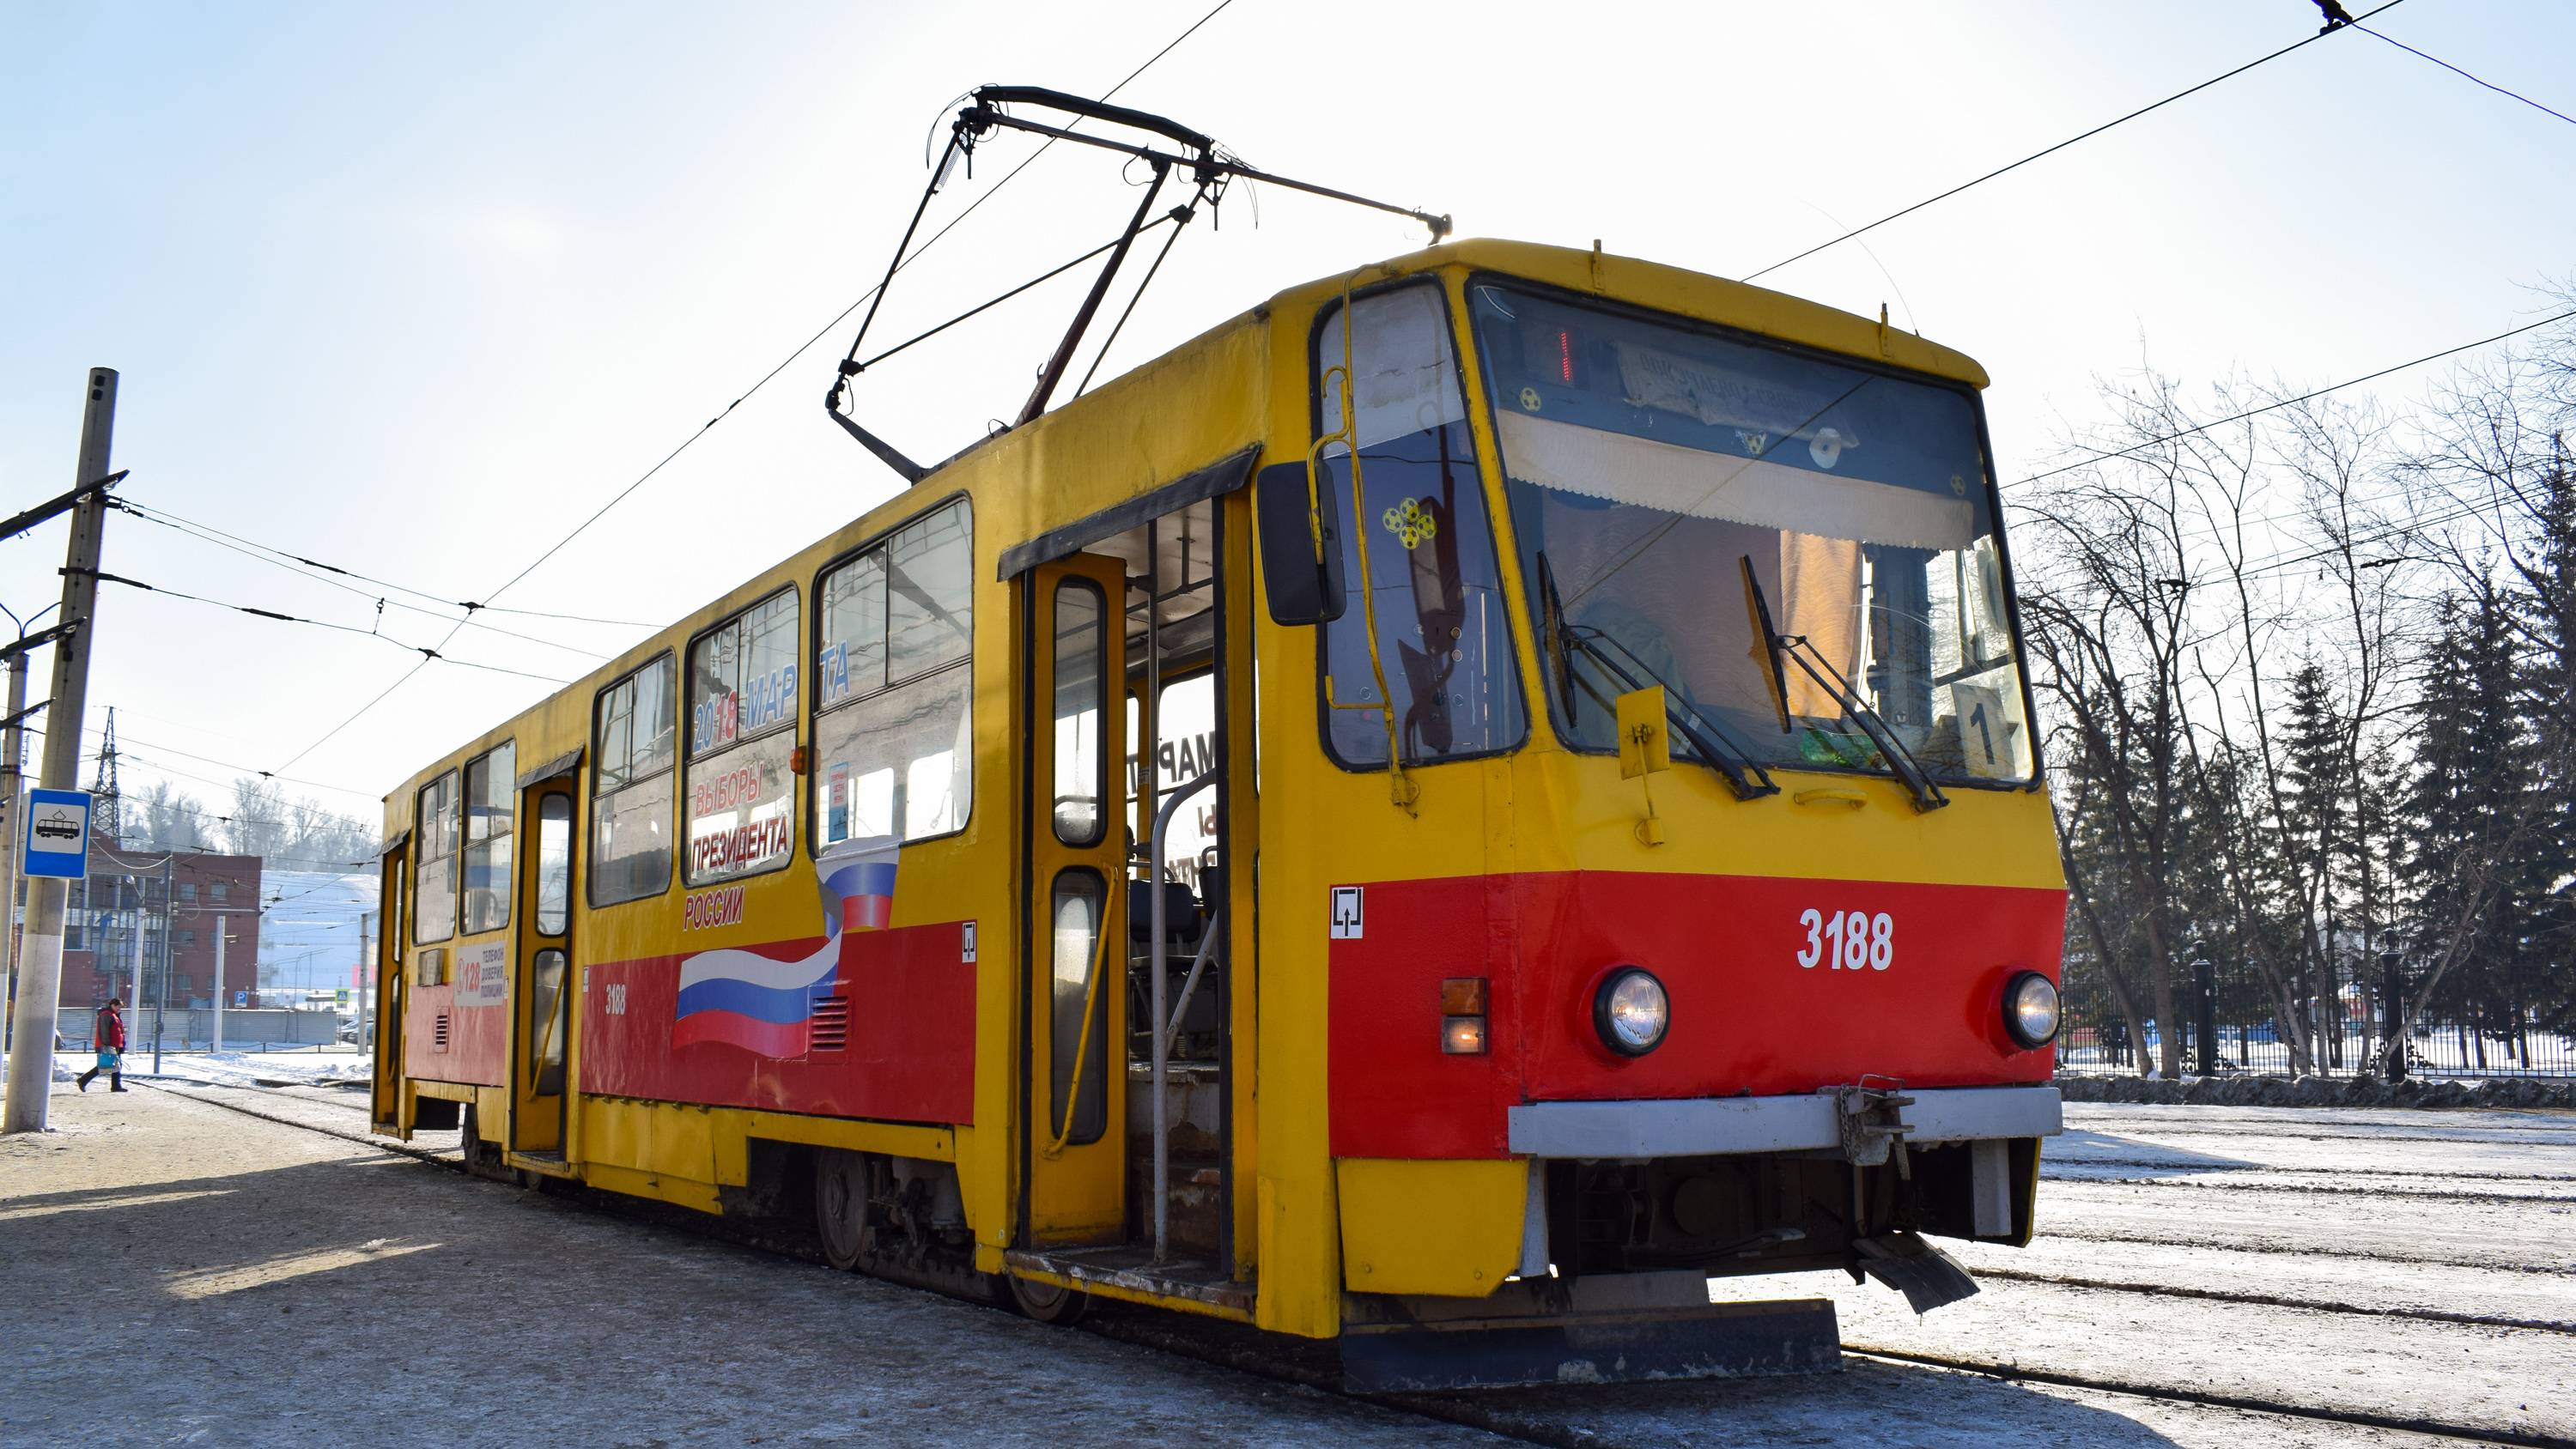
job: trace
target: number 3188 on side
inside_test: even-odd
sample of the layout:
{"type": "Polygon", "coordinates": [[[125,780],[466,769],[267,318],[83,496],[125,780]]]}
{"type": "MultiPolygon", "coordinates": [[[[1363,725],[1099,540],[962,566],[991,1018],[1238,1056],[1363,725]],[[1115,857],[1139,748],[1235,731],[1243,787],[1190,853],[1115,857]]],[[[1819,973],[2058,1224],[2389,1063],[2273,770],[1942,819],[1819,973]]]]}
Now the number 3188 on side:
{"type": "Polygon", "coordinates": [[[1824,912],[1808,907],[1798,918],[1807,939],[1796,959],[1800,968],[1811,969],[1822,963],[1834,970],[1888,970],[1893,960],[1893,920],[1887,912],[1873,914],[1857,910],[1824,912]]]}

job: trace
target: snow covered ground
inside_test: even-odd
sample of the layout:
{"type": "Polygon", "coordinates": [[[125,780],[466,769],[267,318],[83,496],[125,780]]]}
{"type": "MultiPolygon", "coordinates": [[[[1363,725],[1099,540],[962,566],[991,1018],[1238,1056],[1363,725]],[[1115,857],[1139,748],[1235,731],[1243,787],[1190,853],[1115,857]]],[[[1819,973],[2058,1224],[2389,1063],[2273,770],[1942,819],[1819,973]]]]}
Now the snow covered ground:
{"type": "MultiPolygon", "coordinates": [[[[364,1142],[364,1093],[329,1081],[364,1064],[346,1055],[198,1060],[123,1098],[57,1096],[54,1137],[0,1139],[0,1249],[41,1280],[0,1312],[0,1340],[26,1344],[28,1375],[0,1399],[0,1443],[99,1439],[98,1398],[81,1376],[102,1362],[119,1366],[111,1441],[501,1443],[1000,1442],[1032,1445],[1503,1442],[1447,1421],[1464,1417],[1509,1439],[1604,1446],[1781,1444],[2210,1446],[2426,1445],[2465,1437],[2576,1446],[2576,1112],[2314,1110],[2077,1104],[2045,1157],[2037,1244],[1954,1249],[1985,1285],[1980,1296],[1918,1319],[1893,1292],[1828,1275],[1723,1282],[1722,1296],[1831,1295],[1850,1354],[1844,1373],[1816,1378],[1510,1390],[1383,1405],[1358,1403],[1089,1333],[1061,1331],[414,1164],[364,1142]],[[217,1108],[219,1101],[338,1134],[328,1137],[217,1108]]],[[[452,1152],[453,1132],[412,1144],[452,1152]]]]}

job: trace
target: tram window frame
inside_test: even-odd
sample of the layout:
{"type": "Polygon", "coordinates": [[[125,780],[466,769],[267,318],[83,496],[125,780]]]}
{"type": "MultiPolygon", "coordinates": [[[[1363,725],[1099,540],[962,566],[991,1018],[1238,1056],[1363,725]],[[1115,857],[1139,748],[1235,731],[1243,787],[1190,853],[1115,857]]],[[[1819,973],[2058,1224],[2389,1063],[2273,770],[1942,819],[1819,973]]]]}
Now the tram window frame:
{"type": "Polygon", "coordinates": [[[461,782],[458,770],[450,767],[415,791],[411,921],[414,945],[426,945],[450,941],[456,937],[461,908],[461,782]],[[420,896],[428,883],[433,817],[427,806],[430,793],[443,787],[447,804],[443,808],[449,818],[443,830],[447,868],[446,907],[438,935],[423,933],[431,918],[420,896]]]}
{"type": "MultiPolygon", "coordinates": [[[[1435,300],[1462,416],[1457,420],[1474,452],[1467,468],[1482,521],[1502,645],[1497,655],[1509,678],[1487,688],[1517,715],[1511,737],[1487,748],[1404,757],[1403,768],[1410,770],[1509,756],[1527,746],[1532,738],[1532,717],[1519,657],[1522,628],[1502,570],[1504,533],[1509,518],[1487,487],[1487,460],[1474,428],[1475,395],[1482,382],[1473,371],[1472,339],[1464,342],[1448,283],[1439,275],[1413,275],[1354,290],[1317,308],[1305,346],[1309,387],[1309,439],[1320,439],[1325,431],[1325,370],[1338,362],[1322,355],[1323,338],[1334,319],[1363,303],[1411,288],[1426,289],[1435,300]]],[[[1346,610],[1342,620],[1313,626],[1316,658],[1312,691],[1318,742],[1326,758],[1342,771],[1355,774],[1385,773],[1389,770],[1380,715],[1333,707],[1327,684],[1333,675],[1332,630],[1340,625],[1366,630],[1366,610],[1346,610]],[[1371,746],[1359,759],[1345,758],[1334,738],[1334,719],[1343,714],[1370,720],[1371,746]]],[[[1356,567],[1356,542],[1348,569],[1354,594],[1365,584],[1356,567]]],[[[1367,521],[1355,518],[1345,536],[1354,540],[1367,521]]],[[[1490,654],[1486,669],[1496,667],[1490,654]]]]}
{"type": "Polygon", "coordinates": [[[963,748],[952,763],[954,822],[949,828],[918,834],[898,832],[894,844],[902,847],[961,836],[974,824],[976,772],[974,744],[977,583],[973,497],[961,491],[945,496],[827,560],[817,568],[810,588],[815,602],[806,646],[813,679],[804,693],[810,717],[807,735],[811,777],[805,792],[805,851],[816,858],[883,838],[850,833],[833,837],[827,829],[831,804],[825,797],[836,763],[825,746],[825,727],[842,725],[845,711],[881,710],[911,694],[953,684],[958,694],[963,748]],[[842,694],[826,701],[822,693],[836,671],[823,663],[824,651],[835,642],[827,636],[831,585],[843,572],[864,567],[872,555],[886,562],[879,568],[880,588],[885,588],[894,545],[908,531],[926,526],[950,508],[959,511],[963,524],[966,645],[962,652],[896,678],[891,599],[877,611],[876,626],[883,632],[875,657],[876,677],[864,683],[853,680],[842,694]]]}
{"type": "Polygon", "coordinates": [[[1048,612],[1053,622],[1053,676],[1049,696],[1054,713],[1050,722],[1055,731],[1050,818],[1056,840],[1077,849],[1097,846],[1105,839],[1111,822],[1111,764],[1102,734],[1110,718],[1113,691],[1123,696],[1111,680],[1108,664],[1111,629],[1124,629],[1124,612],[1113,614],[1105,591],[1092,579],[1074,574],[1058,578],[1048,612]],[[1078,750],[1068,750],[1064,727],[1080,715],[1060,713],[1067,686],[1087,682],[1067,672],[1070,663],[1089,676],[1093,721],[1089,781],[1075,779],[1078,750]],[[1087,598],[1091,607],[1088,643],[1073,645],[1086,651],[1080,659],[1068,658],[1068,636],[1062,619],[1067,598],[1087,598]],[[1091,786],[1089,829],[1067,829],[1073,823],[1064,812],[1067,801],[1077,798],[1062,793],[1068,786],[1082,783],[1091,786]]]}
{"type": "MultiPolygon", "coordinates": [[[[802,720],[805,631],[802,594],[793,580],[689,638],[685,647],[683,673],[689,692],[681,742],[680,833],[673,842],[681,853],[680,878],[690,888],[730,884],[787,868],[797,856],[797,831],[795,751],[802,720]],[[789,614],[783,678],[778,687],[782,710],[780,717],[702,748],[698,741],[699,652],[728,631],[746,631],[734,661],[737,672],[749,665],[747,632],[754,617],[784,601],[789,614]],[[697,860],[695,792],[702,772],[716,772],[742,757],[783,777],[782,815],[790,839],[775,855],[749,868],[701,871],[697,860]],[[783,737],[783,751],[774,743],[783,737]]],[[[734,679],[733,699],[741,700],[743,679],[734,679]]]]}
{"type": "Polygon", "coordinates": [[[515,738],[500,742],[466,762],[460,774],[460,867],[458,885],[461,934],[471,935],[508,928],[516,877],[516,813],[515,738]],[[498,901],[498,918],[479,922],[472,908],[478,890],[471,884],[478,847],[488,860],[497,847],[505,856],[499,885],[482,887],[480,895],[498,901]],[[498,822],[497,831],[488,823],[482,840],[475,839],[475,782],[479,775],[487,792],[499,785],[499,812],[484,819],[498,822]]]}
{"type": "MultiPolygon", "coordinates": [[[[1612,317],[1677,328],[1751,348],[1908,383],[1937,387],[1959,394],[1969,404],[1980,460],[1980,484],[2003,593],[2003,618],[2011,638],[2024,722],[2039,720],[2032,655],[2022,616],[2021,587],[2014,570],[2011,535],[2001,494],[1983,388],[1960,379],[1604,295],[1582,292],[1529,277],[1483,270],[1469,273],[1458,286],[1463,297],[1484,286],[1502,287],[1612,317]]],[[[1942,790],[1969,789],[2008,793],[2041,793],[2050,783],[2046,753],[2034,740],[2028,776],[2005,779],[1946,774],[1935,777],[1942,790]]],[[[1545,707],[1552,740],[1572,752],[1602,757],[1617,752],[1570,743],[1561,719],[1561,706],[1548,679],[1529,681],[1545,707]]],[[[1482,392],[1489,427],[1502,404],[1483,375],[1483,352],[1470,322],[1466,360],[1476,369],[1472,379],[1482,392]]],[[[1765,767],[1887,779],[1889,774],[1806,762],[1793,765],[1767,761],[1765,767]]],[[[1511,523],[1511,501],[1506,480],[1503,519],[1511,523]]],[[[1521,547],[1516,524],[1512,541],[1516,552],[1521,547]]]]}
{"type": "MultiPolygon", "coordinates": [[[[678,855],[673,835],[665,835],[665,866],[660,882],[626,895],[600,897],[602,852],[598,848],[599,822],[617,797],[668,778],[676,785],[679,773],[678,672],[675,651],[666,649],[601,688],[594,695],[591,726],[591,785],[586,837],[592,844],[583,871],[585,899],[592,909],[663,896],[670,890],[672,870],[678,855]],[[671,743],[669,762],[647,774],[624,775],[614,787],[602,785],[608,764],[601,738],[607,701],[616,690],[636,683],[657,667],[668,671],[666,694],[668,737],[671,743]]],[[[671,827],[679,795],[674,787],[662,803],[664,826],[671,827]]],[[[622,771],[635,759],[633,722],[637,717],[630,709],[627,756],[619,763],[622,771]]]]}
{"type": "Polygon", "coordinates": [[[573,838],[576,826],[570,794],[556,790],[539,796],[533,857],[535,880],[533,926],[536,934],[552,939],[564,936],[569,930],[571,906],[570,878],[576,857],[573,838]],[[561,841],[549,845],[548,826],[560,821],[561,841]]]}

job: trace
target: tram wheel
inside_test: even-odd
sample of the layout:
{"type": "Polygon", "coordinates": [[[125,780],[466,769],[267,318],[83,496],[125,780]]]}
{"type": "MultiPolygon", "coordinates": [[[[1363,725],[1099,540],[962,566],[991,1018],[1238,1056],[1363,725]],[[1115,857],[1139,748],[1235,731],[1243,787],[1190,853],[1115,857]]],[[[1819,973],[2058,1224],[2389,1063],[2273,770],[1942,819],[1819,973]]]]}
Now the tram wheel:
{"type": "Polygon", "coordinates": [[[864,1154],[838,1149],[822,1149],[817,1155],[814,1172],[814,1221],[824,1257],[835,1269],[858,1272],[871,1253],[874,1238],[868,1222],[873,1172],[864,1154]]]}
{"type": "Polygon", "coordinates": [[[1014,1275],[1005,1274],[1012,1305],[1025,1316],[1037,1322],[1053,1325],[1070,1325],[1082,1317],[1090,1305],[1090,1295],[1081,1291],[1053,1284],[1034,1281],[1014,1275]]]}

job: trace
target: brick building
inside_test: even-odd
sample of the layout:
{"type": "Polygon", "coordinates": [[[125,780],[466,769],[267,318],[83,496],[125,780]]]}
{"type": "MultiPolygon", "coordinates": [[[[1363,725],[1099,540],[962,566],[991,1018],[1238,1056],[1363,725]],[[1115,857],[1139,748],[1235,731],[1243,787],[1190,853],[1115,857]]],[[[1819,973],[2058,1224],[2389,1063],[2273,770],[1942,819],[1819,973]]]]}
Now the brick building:
{"type": "Polygon", "coordinates": [[[88,882],[73,884],[67,913],[61,999],[66,1007],[78,1003],[83,982],[91,1006],[132,992],[138,930],[143,961],[142,1005],[161,1000],[165,959],[169,1008],[211,1006],[215,984],[217,931],[230,931],[224,951],[226,1005],[260,1006],[257,978],[262,861],[260,857],[187,852],[168,853],[92,842],[88,882]]]}

